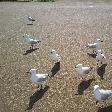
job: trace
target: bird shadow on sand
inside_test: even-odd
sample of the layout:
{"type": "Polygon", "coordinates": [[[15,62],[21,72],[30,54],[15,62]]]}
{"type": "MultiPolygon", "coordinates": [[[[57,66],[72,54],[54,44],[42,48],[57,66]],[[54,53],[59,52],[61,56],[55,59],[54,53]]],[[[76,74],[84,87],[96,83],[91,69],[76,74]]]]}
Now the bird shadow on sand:
{"type": "Polygon", "coordinates": [[[34,48],[36,49],[32,49],[26,50],[26,52],[22,55],[26,55],[33,52],[38,49],[40,48],[34,48]]]}
{"type": "Polygon", "coordinates": [[[78,93],[74,95],[83,95],[83,92],[90,86],[93,81],[95,81],[95,79],[91,78],[93,79],[86,80],[81,82],[78,86],[78,92],[77,90],[78,93]]]}
{"type": "Polygon", "coordinates": [[[47,90],[48,92],[49,86],[46,86],[45,88],[38,90],[33,94],[30,98],[29,104],[26,110],[31,110],[32,109],[34,104],[43,97],[43,96],[46,92],[47,90]]]}
{"type": "Polygon", "coordinates": [[[93,58],[96,58],[96,54],[94,53],[88,53],[86,54],[93,58]]]}
{"type": "Polygon", "coordinates": [[[108,64],[104,64],[97,69],[97,73],[100,77],[101,79],[105,79],[103,77],[105,73],[105,69],[107,65],[108,64]]]}
{"type": "Polygon", "coordinates": [[[29,23],[26,25],[33,25],[33,23],[29,23]]]}
{"type": "Polygon", "coordinates": [[[51,71],[52,73],[51,77],[54,77],[56,73],[60,70],[60,62],[59,62],[55,63],[55,64],[52,69],[51,71]]]}
{"type": "Polygon", "coordinates": [[[112,105],[102,108],[98,108],[100,109],[96,112],[112,112],[112,105]]]}

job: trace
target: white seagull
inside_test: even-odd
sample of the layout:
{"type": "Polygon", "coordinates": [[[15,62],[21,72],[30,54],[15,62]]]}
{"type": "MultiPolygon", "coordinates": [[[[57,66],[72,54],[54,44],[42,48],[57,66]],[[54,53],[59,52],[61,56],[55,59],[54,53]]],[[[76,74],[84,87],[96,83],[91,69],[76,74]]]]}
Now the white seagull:
{"type": "Polygon", "coordinates": [[[35,19],[34,19],[30,16],[28,16],[28,20],[31,21],[35,21],[35,19]]]}
{"type": "Polygon", "coordinates": [[[104,42],[99,39],[97,39],[96,43],[86,45],[88,46],[85,46],[91,49],[93,49],[93,54],[94,52],[94,51],[100,48],[101,46],[101,42],[104,42]]]}
{"type": "Polygon", "coordinates": [[[48,79],[48,74],[38,74],[36,73],[36,69],[32,69],[30,70],[31,74],[31,78],[32,82],[38,84],[38,87],[41,87],[40,89],[42,89],[42,84],[42,83],[48,79]]]}
{"type": "Polygon", "coordinates": [[[34,39],[29,35],[28,34],[24,34],[24,36],[22,37],[24,37],[26,42],[31,45],[31,49],[33,49],[33,46],[38,43],[42,41],[35,39],[34,39]]]}
{"type": "MultiPolygon", "coordinates": [[[[105,57],[104,52],[103,54],[101,50],[97,50],[96,59],[99,63],[100,60],[102,65],[102,60],[107,58],[105,57]]],[[[98,66],[98,63],[97,64],[98,66]]]]}
{"type": "Polygon", "coordinates": [[[105,90],[100,88],[99,85],[95,85],[94,87],[93,94],[94,92],[94,96],[96,100],[96,105],[98,102],[102,102],[103,100],[103,102],[107,99],[112,96],[112,90],[105,90]]]}
{"type": "Polygon", "coordinates": [[[36,20],[34,19],[30,16],[28,16],[28,19],[31,23],[29,24],[33,24],[33,22],[36,20]]]}
{"type": "Polygon", "coordinates": [[[83,80],[83,76],[89,73],[93,68],[94,67],[83,67],[83,65],[81,64],[79,64],[75,66],[76,70],[82,77],[83,80]]]}
{"type": "Polygon", "coordinates": [[[53,48],[51,51],[51,56],[53,61],[61,62],[60,61],[60,56],[57,52],[57,50],[56,52],[53,48]]]}

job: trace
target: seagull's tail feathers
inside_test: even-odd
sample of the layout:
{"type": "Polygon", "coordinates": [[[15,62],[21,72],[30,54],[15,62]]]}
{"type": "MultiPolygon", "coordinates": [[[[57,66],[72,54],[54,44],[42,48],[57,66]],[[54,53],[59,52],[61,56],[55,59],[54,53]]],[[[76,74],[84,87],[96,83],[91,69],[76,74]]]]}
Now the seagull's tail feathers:
{"type": "Polygon", "coordinates": [[[49,76],[49,74],[44,74],[44,78],[47,80],[49,76]]]}
{"type": "Polygon", "coordinates": [[[38,40],[36,41],[39,43],[42,41],[38,40]]]}
{"type": "Polygon", "coordinates": [[[106,59],[105,55],[104,58],[105,59],[106,59]]]}
{"type": "Polygon", "coordinates": [[[35,19],[32,19],[32,21],[35,21],[35,19]]]}
{"type": "Polygon", "coordinates": [[[94,67],[90,67],[91,71],[94,71],[94,67]]]}
{"type": "Polygon", "coordinates": [[[89,44],[87,44],[86,47],[89,47],[89,44]]]}

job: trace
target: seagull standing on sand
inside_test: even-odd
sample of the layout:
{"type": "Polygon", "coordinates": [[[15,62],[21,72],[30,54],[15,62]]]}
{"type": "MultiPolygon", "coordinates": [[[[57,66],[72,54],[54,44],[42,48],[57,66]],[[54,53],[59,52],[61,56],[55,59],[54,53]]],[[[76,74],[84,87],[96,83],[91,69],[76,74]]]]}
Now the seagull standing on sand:
{"type": "Polygon", "coordinates": [[[38,84],[38,88],[39,86],[41,90],[42,88],[42,83],[48,79],[48,74],[36,74],[36,69],[32,69],[30,70],[31,74],[31,78],[32,82],[38,84]]]}
{"type": "MultiPolygon", "coordinates": [[[[96,59],[99,63],[100,60],[102,65],[102,60],[107,58],[105,56],[104,54],[103,54],[101,50],[97,50],[96,59]]],[[[97,64],[98,66],[98,63],[97,64]]]]}
{"type": "Polygon", "coordinates": [[[93,54],[94,52],[94,51],[100,48],[101,46],[101,42],[104,42],[99,39],[97,39],[97,42],[92,44],[88,44],[87,47],[91,49],[93,49],[93,54]]]}
{"type": "Polygon", "coordinates": [[[34,20],[35,21],[35,19],[34,19],[30,16],[28,16],[28,19],[31,23],[32,25],[34,20]]]}
{"type": "Polygon", "coordinates": [[[78,70],[78,72],[82,77],[83,80],[83,76],[89,73],[93,68],[94,67],[83,67],[83,65],[81,64],[79,64],[75,66],[76,70],[77,72],[78,70]]]}
{"type": "Polygon", "coordinates": [[[29,48],[33,49],[33,46],[38,43],[42,41],[34,39],[30,36],[31,35],[26,34],[22,37],[25,37],[25,41],[32,46],[29,48]]]}
{"type": "Polygon", "coordinates": [[[51,56],[53,61],[61,62],[60,61],[60,56],[57,52],[57,50],[56,52],[53,48],[51,51],[51,56]]]}
{"type": "Polygon", "coordinates": [[[94,96],[96,100],[96,105],[98,102],[102,102],[103,100],[103,102],[110,97],[112,97],[112,90],[105,90],[100,88],[99,85],[95,85],[94,87],[93,94],[94,92],[94,96]]]}

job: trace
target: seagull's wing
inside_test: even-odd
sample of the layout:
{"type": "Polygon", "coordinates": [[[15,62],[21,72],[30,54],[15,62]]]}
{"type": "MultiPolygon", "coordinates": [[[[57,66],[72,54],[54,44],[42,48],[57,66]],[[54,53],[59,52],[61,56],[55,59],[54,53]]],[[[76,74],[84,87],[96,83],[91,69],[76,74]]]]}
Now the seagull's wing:
{"type": "Polygon", "coordinates": [[[32,39],[30,39],[30,44],[36,44],[38,42],[36,40],[32,39]]]}
{"type": "Polygon", "coordinates": [[[35,21],[35,19],[33,19],[33,18],[29,16],[29,18],[28,16],[29,21],[35,21]]]}
{"type": "Polygon", "coordinates": [[[91,68],[89,67],[82,67],[82,70],[84,74],[88,74],[91,70],[91,68]]]}
{"type": "Polygon", "coordinates": [[[45,81],[48,77],[48,74],[37,74],[35,75],[39,78],[37,78],[37,82],[41,82],[45,81]]]}
{"type": "Polygon", "coordinates": [[[91,48],[96,48],[97,47],[97,43],[93,43],[95,44],[88,44],[88,47],[91,48]]]}
{"type": "Polygon", "coordinates": [[[39,43],[40,42],[42,42],[40,40],[36,39],[34,40],[39,43]]]}
{"type": "Polygon", "coordinates": [[[108,97],[112,96],[112,90],[105,90],[101,89],[100,92],[101,96],[101,100],[105,100],[109,98],[108,97]]]}
{"type": "Polygon", "coordinates": [[[33,37],[29,36],[28,37],[27,35],[26,40],[29,44],[36,44],[37,42],[37,40],[34,40],[33,37]]]}
{"type": "Polygon", "coordinates": [[[32,17],[29,16],[28,19],[31,20],[32,20],[32,17]]]}

